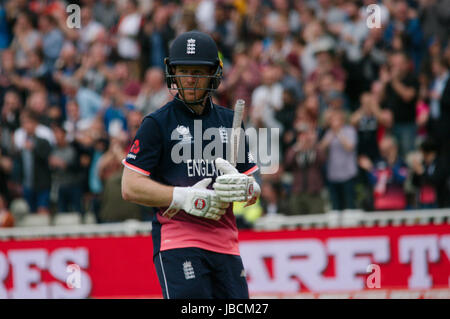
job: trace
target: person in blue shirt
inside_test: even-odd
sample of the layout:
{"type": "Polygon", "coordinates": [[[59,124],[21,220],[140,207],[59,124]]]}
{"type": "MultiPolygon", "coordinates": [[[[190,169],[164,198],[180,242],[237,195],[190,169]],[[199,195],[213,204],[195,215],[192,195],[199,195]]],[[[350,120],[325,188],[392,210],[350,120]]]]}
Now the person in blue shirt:
{"type": "Polygon", "coordinates": [[[404,184],[408,176],[408,167],[401,157],[399,156],[397,143],[393,137],[389,136],[384,136],[379,144],[380,150],[380,158],[373,162],[366,156],[359,157],[359,165],[366,170],[369,180],[373,186],[373,198],[375,210],[402,210],[406,209],[408,204],[406,194],[404,188],[404,184]]]}
{"type": "Polygon", "coordinates": [[[248,144],[245,139],[243,155],[234,168],[226,159],[229,132],[233,121],[234,111],[212,103],[211,94],[219,86],[222,73],[222,65],[215,42],[209,35],[194,30],[180,35],[173,41],[166,61],[166,82],[169,89],[178,91],[173,100],[145,117],[135,136],[130,152],[123,161],[122,198],[142,205],[159,208],[153,219],[152,233],[154,252],[154,261],[164,298],[249,298],[245,272],[240,255],[238,241],[238,231],[232,205],[234,201],[254,204],[259,197],[260,187],[251,175],[258,169],[249,152],[248,144]]]}

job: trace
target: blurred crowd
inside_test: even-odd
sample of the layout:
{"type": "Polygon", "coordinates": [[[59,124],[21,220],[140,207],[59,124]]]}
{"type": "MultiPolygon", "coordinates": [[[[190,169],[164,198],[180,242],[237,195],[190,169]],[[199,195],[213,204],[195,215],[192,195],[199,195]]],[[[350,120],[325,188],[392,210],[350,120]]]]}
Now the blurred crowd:
{"type": "Polygon", "coordinates": [[[450,0],[192,0],[162,1],[117,0],[41,1],[10,0],[0,2],[0,216],[6,226],[13,224],[7,216],[19,199],[25,202],[30,213],[61,214],[65,212],[94,213],[97,222],[112,222],[133,218],[148,221],[153,210],[122,201],[120,188],[123,159],[144,116],[156,110],[173,98],[164,81],[164,58],[173,39],[181,33],[195,29],[209,33],[217,42],[224,67],[222,83],[213,98],[217,103],[231,108],[237,99],[246,99],[245,127],[277,128],[281,134],[277,144],[281,153],[276,174],[257,174],[263,193],[257,204],[244,208],[239,204],[234,204],[240,227],[248,227],[263,214],[317,214],[332,210],[361,209],[367,211],[450,207],[450,0]],[[75,3],[81,8],[79,17],[66,7],[75,3]]]}

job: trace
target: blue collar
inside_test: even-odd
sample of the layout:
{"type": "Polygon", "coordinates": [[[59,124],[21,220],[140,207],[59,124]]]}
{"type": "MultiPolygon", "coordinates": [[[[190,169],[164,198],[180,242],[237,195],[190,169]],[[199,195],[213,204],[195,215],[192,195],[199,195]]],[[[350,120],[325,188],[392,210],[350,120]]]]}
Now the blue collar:
{"type": "Polygon", "coordinates": [[[179,94],[177,93],[174,98],[173,101],[177,107],[184,110],[185,112],[189,114],[193,117],[202,117],[209,114],[212,109],[213,109],[214,105],[210,96],[207,99],[207,101],[202,114],[197,114],[190,106],[185,103],[179,98],[179,94]]]}

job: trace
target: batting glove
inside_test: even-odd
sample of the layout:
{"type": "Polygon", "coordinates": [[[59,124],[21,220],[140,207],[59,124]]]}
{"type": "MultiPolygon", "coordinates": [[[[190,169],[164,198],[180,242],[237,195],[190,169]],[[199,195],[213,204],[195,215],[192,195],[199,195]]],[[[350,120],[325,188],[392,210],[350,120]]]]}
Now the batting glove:
{"type": "Polygon", "coordinates": [[[221,201],[226,202],[248,202],[244,207],[254,204],[260,195],[261,191],[259,184],[255,181],[253,177],[242,174],[227,161],[221,158],[217,158],[215,161],[216,168],[220,170],[225,175],[217,176],[215,184],[214,182],[213,187],[221,201]]]}
{"type": "Polygon", "coordinates": [[[187,213],[196,216],[214,220],[219,220],[224,215],[229,204],[220,200],[214,190],[208,190],[207,187],[211,182],[212,178],[206,178],[189,187],[174,187],[172,203],[163,214],[163,216],[170,218],[177,214],[180,209],[184,210],[187,213]]]}

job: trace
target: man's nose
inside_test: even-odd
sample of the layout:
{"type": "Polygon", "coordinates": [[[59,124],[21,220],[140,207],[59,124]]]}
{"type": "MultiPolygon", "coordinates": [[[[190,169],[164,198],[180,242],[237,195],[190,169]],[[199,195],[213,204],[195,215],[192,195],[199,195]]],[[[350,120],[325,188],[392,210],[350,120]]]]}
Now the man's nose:
{"type": "Polygon", "coordinates": [[[188,74],[186,78],[186,81],[190,84],[192,84],[196,83],[197,79],[193,74],[188,74]]]}

